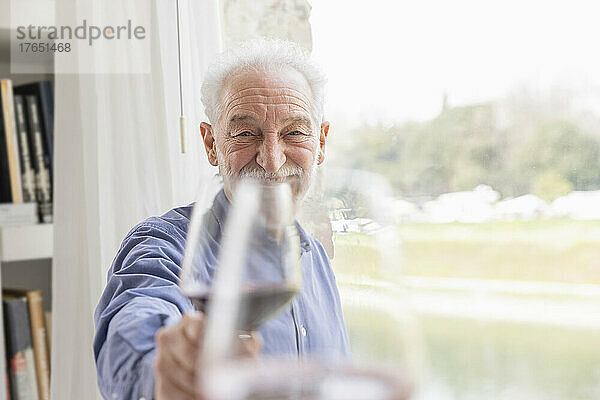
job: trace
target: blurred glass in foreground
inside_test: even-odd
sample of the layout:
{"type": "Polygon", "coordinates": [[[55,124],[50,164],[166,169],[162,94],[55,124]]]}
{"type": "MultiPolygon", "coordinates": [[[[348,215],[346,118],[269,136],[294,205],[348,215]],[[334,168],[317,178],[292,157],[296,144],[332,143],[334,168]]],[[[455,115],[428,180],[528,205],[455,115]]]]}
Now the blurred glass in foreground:
{"type": "MultiPolygon", "coordinates": [[[[401,245],[389,214],[387,184],[380,177],[360,171],[332,169],[324,172],[301,204],[286,206],[282,195],[278,206],[269,205],[269,198],[286,190],[248,181],[237,186],[225,226],[219,255],[214,253],[203,229],[207,226],[198,222],[203,212],[195,210],[192,225],[200,227],[189,237],[182,277],[182,288],[201,308],[206,300],[198,304],[194,289],[209,294],[207,330],[200,359],[199,389],[206,399],[378,399],[385,400],[408,399],[416,392],[422,377],[422,353],[417,326],[406,304],[400,283],[401,245]],[[247,256],[260,251],[266,242],[276,242],[281,275],[273,274],[268,263],[256,263],[256,271],[267,286],[299,289],[301,272],[293,267],[299,255],[294,228],[289,224],[273,224],[277,215],[287,215],[282,221],[297,221],[307,233],[321,242],[327,251],[335,271],[351,346],[352,359],[344,358],[326,349],[296,357],[274,354],[263,354],[257,359],[237,359],[232,354],[232,339],[243,329],[254,329],[258,326],[246,323],[257,318],[252,317],[255,301],[245,289],[251,264],[247,256]],[[195,261],[206,263],[206,259],[212,260],[217,268],[212,281],[190,268],[195,261]],[[280,282],[271,282],[266,277],[280,276],[280,282]]],[[[261,304],[271,306],[273,312],[289,306],[288,302],[295,292],[277,290],[262,299],[261,304]]],[[[208,184],[206,199],[219,192],[219,185],[212,189],[208,184]]],[[[198,210],[206,208],[197,204],[198,210]]]]}

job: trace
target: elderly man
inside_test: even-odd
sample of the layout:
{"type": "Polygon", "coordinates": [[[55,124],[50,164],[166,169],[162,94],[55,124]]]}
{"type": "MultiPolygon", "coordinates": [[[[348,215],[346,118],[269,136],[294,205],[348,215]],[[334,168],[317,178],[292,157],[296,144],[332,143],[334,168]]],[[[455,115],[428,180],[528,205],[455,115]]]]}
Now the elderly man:
{"type": "MultiPolygon", "coordinates": [[[[202,122],[200,129],[209,162],[218,167],[225,187],[214,200],[212,212],[219,227],[227,212],[236,183],[245,176],[262,179],[291,182],[294,199],[300,200],[308,190],[315,167],[323,162],[329,124],[323,121],[324,77],[297,45],[284,41],[257,40],[227,51],[217,59],[205,77],[202,89],[202,98],[210,123],[202,122]]],[[[195,364],[204,329],[204,317],[179,290],[178,281],[192,205],[174,209],[159,217],[152,217],[134,227],[126,236],[108,273],[108,282],[95,314],[96,332],[94,347],[100,391],[106,399],[194,399],[195,364]]],[[[254,334],[245,344],[245,353],[265,353],[303,357],[312,353],[348,355],[349,346],[333,272],[322,244],[301,230],[303,287],[289,307],[259,329],[263,343],[259,345],[254,334]]]]}

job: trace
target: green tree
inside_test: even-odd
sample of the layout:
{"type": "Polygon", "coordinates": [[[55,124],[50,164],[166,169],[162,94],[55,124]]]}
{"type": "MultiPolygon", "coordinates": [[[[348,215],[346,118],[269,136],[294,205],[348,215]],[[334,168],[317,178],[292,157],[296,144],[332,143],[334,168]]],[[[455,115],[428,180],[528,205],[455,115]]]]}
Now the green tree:
{"type": "Polygon", "coordinates": [[[596,137],[585,134],[576,122],[566,120],[548,121],[545,115],[528,109],[522,112],[528,115],[518,115],[508,119],[509,123],[500,130],[496,122],[495,107],[492,103],[444,109],[435,119],[424,122],[412,122],[390,127],[380,125],[368,126],[340,135],[334,135],[338,141],[330,147],[337,152],[337,165],[368,170],[383,175],[391,184],[397,195],[409,196],[434,195],[454,191],[470,190],[479,184],[488,184],[505,196],[517,196],[533,191],[548,199],[561,194],[568,188],[580,190],[590,190],[600,188],[600,140],[596,137]]]}
{"type": "Polygon", "coordinates": [[[532,182],[545,171],[552,170],[560,176],[568,180],[576,190],[588,190],[600,188],[600,145],[594,137],[584,134],[576,124],[570,121],[551,121],[541,125],[529,144],[522,151],[522,173],[530,177],[532,182]]]}
{"type": "Polygon", "coordinates": [[[573,184],[553,170],[547,170],[541,174],[533,181],[532,188],[532,193],[545,200],[551,201],[563,195],[570,193],[573,189],[573,184]]]}

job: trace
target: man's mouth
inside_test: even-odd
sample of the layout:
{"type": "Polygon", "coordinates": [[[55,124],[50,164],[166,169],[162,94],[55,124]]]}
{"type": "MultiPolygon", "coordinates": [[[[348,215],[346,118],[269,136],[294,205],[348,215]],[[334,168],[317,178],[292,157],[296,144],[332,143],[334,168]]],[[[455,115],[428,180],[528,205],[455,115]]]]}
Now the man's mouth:
{"type": "Polygon", "coordinates": [[[260,182],[271,183],[281,183],[286,182],[291,183],[301,178],[300,174],[296,173],[286,174],[285,175],[273,174],[255,171],[243,171],[239,174],[241,179],[246,179],[255,180],[260,182]]]}
{"type": "Polygon", "coordinates": [[[295,175],[288,175],[290,176],[276,177],[246,177],[242,176],[242,179],[248,179],[256,181],[262,184],[271,185],[286,183],[292,184],[296,182],[299,177],[295,175]]]}
{"type": "Polygon", "coordinates": [[[281,177],[265,177],[261,179],[264,181],[270,183],[280,183],[287,182],[294,176],[285,176],[281,177]]]}

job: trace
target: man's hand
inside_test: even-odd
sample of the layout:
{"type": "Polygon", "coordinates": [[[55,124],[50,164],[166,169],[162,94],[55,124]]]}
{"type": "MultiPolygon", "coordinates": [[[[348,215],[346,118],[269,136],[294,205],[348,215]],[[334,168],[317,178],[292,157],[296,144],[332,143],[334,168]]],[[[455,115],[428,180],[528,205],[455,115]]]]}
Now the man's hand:
{"type": "MultiPolygon", "coordinates": [[[[157,333],[155,339],[157,347],[157,351],[154,368],[155,372],[155,399],[160,400],[197,400],[202,397],[197,392],[196,381],[198,353],[203,340],[205,328],[205,321],[204,314],[198,311],[182,315],[181,321],[170,327],[163,327],[157,333]]],[[[238,337],[237,351],[240,356],[257,356],[262,346],[258,333],[248,333],[238,337]]]]}

